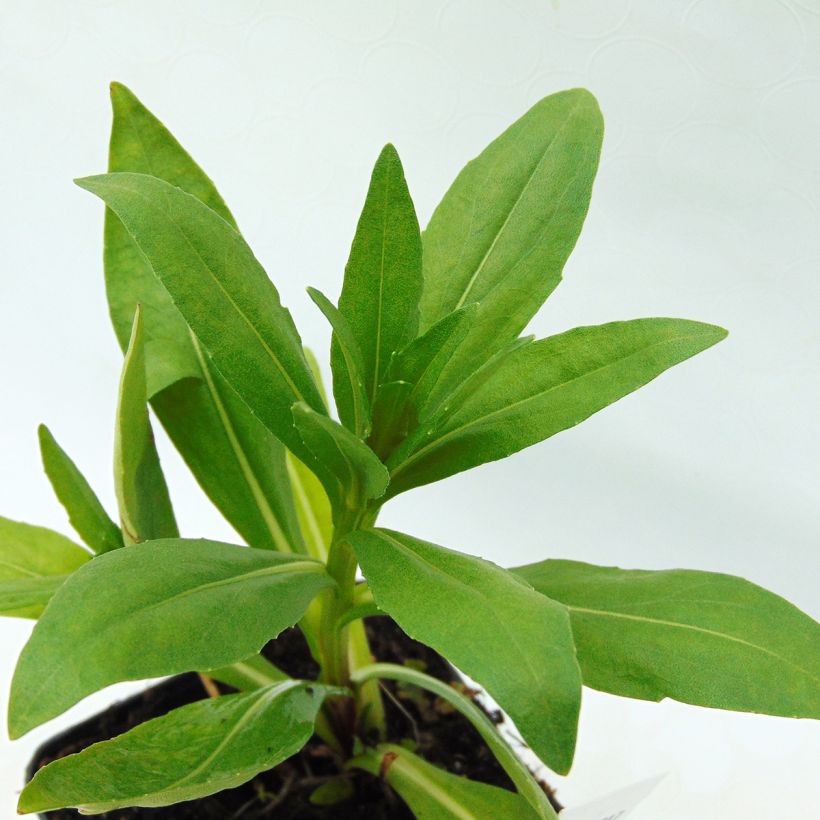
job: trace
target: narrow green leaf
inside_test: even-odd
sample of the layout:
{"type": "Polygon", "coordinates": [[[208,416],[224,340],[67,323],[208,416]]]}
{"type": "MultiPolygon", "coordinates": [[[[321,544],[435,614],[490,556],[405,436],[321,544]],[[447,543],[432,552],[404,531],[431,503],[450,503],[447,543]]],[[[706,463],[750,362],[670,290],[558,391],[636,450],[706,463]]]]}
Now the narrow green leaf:
{"type": "Polygon", "coordinates": [[[364,362],[359,344],[345,318],[321,292],[314,288],[308,288],[309,295],[331,324],[335,341],[338,346],[341,356],[334,371],[334,393],[338,395],[338,408],[340,419],[345,426],[363,440],[370,434],[370,402],[366,393],[364,381],[364,362]],[[337,385],[336,380],[345,383],[337,385]]]}
{"type": "Polygon", "coordinates": [[[485,688],[512,719],[532,750],[557,773],[568,772],[573,756],[580,703],[581,681],[566,607],[539,594],[515,576],[485,560],[456,552],[387,529],[354,532],[348,536],[379,608],[392,616],[406,633],[434,648],[485,688]]]}
{"type": "Polygon", "coordinates": [[[794,717],[820,718],[820,625],[782,598],[740,578],[722,574],[688,570],[642,571],[596,566],[568,560],[549,560],[512,570],[538,590],[568,607],[585,685],[619,695],[655,701],[668,697],[700,706],[794,717]]]}
{"type": "Polygon", "coordinates": [[[321,482],[330,500],[335,522],[342,513],[358,510],[369,500],[379,498],[384,494],[389,480],[387,469],[369,447],[346,428],[326,416],[316,412],[304,404],[295,404],[292,410],[295,426],[301,435],[306,447],[313,455],[309,465],[321,482]]]}
{"type": "Polygon", "coordinates": [[[516,818],[520,820],[532,820],[539,817],[528,803],[519,795],[502,788],[478,782],[448,772],[428,762],[401,746],[393,744],[383,744],[352,760],[350,765],[363,769],[385,780],[399,794],[418,820],[485,820],[492,817],[516,818]]]}
{"type": "Polygon", "coordinates": [[[414,418],[413,409],[410,404],[414,385],[407,381],[396,380],[384,383],[380,387],[373,410],[373,429],[368,441],[369,446],[381,459],[386,459],[406,436],[413,424],[414,418]]]}
{"type": "MultiPolygon", "coordinates": [[[[303,548],[285,473],[283,446],[236,396],[204,355],[185,322],[130,235],[114,213],[106,209],[104,255],[107,293],[113,325],[123,349],[127,348],[136,304],[143,306],[147,384],[153,408],[178,450],[209,497],[250,546],[288,551],[303,548]]],[[[113,116],[108,170],[147,173],[162,179],[196,197],[235,228],[235,221],[209,178],[155,116],[126,87],[114,82],[111,88],[113,116]]]]}
{"type": "Polygon", "coordinates": [[[141,313],[139,306],[135,314],[131,339],[124,361],[120,385],[115,434],[114,457],[114,482],[119,508],[123,540],[127,544],[162,538],[173,538],[179,534],[155,444],[148,413],[141,313]]]}
{"type": "MultiPolygon", "coordinates": [[[[344,282],[338,309],[349,325],[363,355],[366,394],[372,406],[393,354],[415,338],[418,326],[418,304],[422,288],[421,238],[415,210],[407,187],[401,162],[394,147],[388,144],[382,151],[375,165],[345,271],[344,282]]],[[[348,406],[351,402],[344,394],[344,358],[338,340],[332,347],[331,359],[334,376],[334,392],[342,387],[342,394],[336,398],[340,406],[348,406]]]]}
{"type": "Polygon", "coordinates": [[[66,578],[91,558],[91,554],[64,536],[48,529],[0,517],[0,615],[14,617],[37,618],[53,594],[66,578]]]}
{"type": "Polygon", "coordinates": [[[289,679],[289,676],[261,655],[256,654],[242,661],[212,670],[207,670],[207,675],[216,680],[240,691],[253,691],[289,679]]]}
{"type": "Polygon", "coordinates": [[[324,406],[306,361],[297,332],[289,312],[280,303],[278,293],[238,231],[199,200],[163,180],[143,174],[122,172],[79,179],[76,184],[100,197],[116,213],[221,374],[269,430],[298,455],[306,452],[290,418],[290,407],[301,400],[322,413],[324,406]]]}
{"type": "Polygon", "coordinates": [[[723,328],[686,320],[653,318],[578,328],[513,349],[479,385],[466,384],[449,403],[391,458],[391,494],[447,477],[477,465],[510,455],[573,426],[657,377],[665,370],[714,345],[727,336],[723,328]]]}
{"type": "Polygon", "coordinates": [[[45,425],[39,425],[38,432],[41,454],[45,471],[58,499],[67,511],[70,523],[86,544],[96,553],[103,553],[123,546],[123,539],[119,528],[108,515],[94,492],[75,464],[59,445],[45,425]]]}
{"type": "Polygon", "coordinates": [[[320,562],[289,555],[203,540],[166,539],[101,555],[71,576],[57,592],[21,654],[13,680],[9,709],[9,732],[16,738],[64,711],[85,696],[115,682],[148,678],[194,670],[203,671],[238,662],[260,651],[265,643],[299,620],[317,593],[333,584],[320,562]]]}
{"type": "Polygon", "coordinates": [[[83,751],[55,761],[39,771],[22,792],[18,812],[41,812],[64,807],[77,807],[85,814],[96,814],[126,807],[158,807],[202,797],[243,784],[262,771],[272,768],[297,752],[312,736],[316,717],[325,698],[343,691],[307,682],[288,680],[245,694],[230,695],[191,703],[142,724],[111,740],[97,743],[83,751]]]}
{"type": "Polygon", "coordinates": [[[473,301],[482,304],[475,324],[448,365],[445,379],[455,383],[520,333],[560,281],[562,269],[577,240],[587,212],[602,143],[603,121],[595,98],[587,90],[575,89],[545,97],[512,125],[461,171],[434,213],[424,234],[424,289],[420,306],[422,332],[451,312],[473,301]]]}
{"type": "Polygon", "coordinates": [[[309,555],[326,562],[333,529],[332,514],[329,499],[321,483],[312,471],[292,453],[288,452],[286,463],[300,528],[309,555]]]}
{"type": "Polygon", "coordinates": [[[384,679],[395,680],[419,687],[431,692],[452,706],[469,720],[481,736],[515,785],[519,792],[540,817],[554,819],[555,815],[546,794],[527,767],[500,734],[497,728],[483,711],[478,708],[470,699],[445,682],[407,666],[384,663],[375,663],[352,674],[353,682],[360,685],[384,679]]]}

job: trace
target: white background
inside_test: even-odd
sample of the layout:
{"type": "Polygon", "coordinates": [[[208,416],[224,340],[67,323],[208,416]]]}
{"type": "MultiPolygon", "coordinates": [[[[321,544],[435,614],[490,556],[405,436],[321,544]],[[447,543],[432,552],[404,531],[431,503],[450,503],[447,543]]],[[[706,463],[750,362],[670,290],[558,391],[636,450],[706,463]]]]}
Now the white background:
{"type": "MultiPolygon", "coordinates": [[[[109,119],[107,81],[123,80],[162,118],[216,180],[248,239],[291,307],[306,342],[326,357],[329,332],[303,291],[309,283],[335,297],[372,162],[388,139],[399,147],[422,224],[463,163],[544,94],[568,87],[586,85],[599,97],[608,126],[602,163],[586,228],[559,289],[532,325],[539,335],[613,319],[669,314],[719,323],[732,331],[729,339],[575,429],[516,456],[409,494],[390,505],[382,520],[394,527],[510,565],[557,555],[636,568],[694,567],[741,574],[786,596],[817,617],[818,559],[820,224],[820,5],[817,0],[630,0],[538,2],[193,2],[15,2],[0,0],[0,278],[0,414],[0,513],[67,532],[67,523],[40,470],[35,425],[46,421],[113,511],[110,471],[113,411],[120,356],[106,316],[101,271],[101,205],[71,184],[72,177],[104,170],[109,119]]],[[[673,774],[634,818],[816,818],[819,793],[820,734],[816,724],[701,710],[673,703],[653,705],[586,692],[576,764],[569,778],[551,778],[570,805],[661,772],[673,774]]],[[[119,687],[96,697],[15,745],[0,738],[0,816],[11,818],[25,763],[37,742],[128,689],[119,687]]],[[[163,440],[162,452],[184,534],[233,538],[163,440]]],[[[0,623],[0,710],[5,711],[9,677],[31,625],[11,620],[0,623]]]]}

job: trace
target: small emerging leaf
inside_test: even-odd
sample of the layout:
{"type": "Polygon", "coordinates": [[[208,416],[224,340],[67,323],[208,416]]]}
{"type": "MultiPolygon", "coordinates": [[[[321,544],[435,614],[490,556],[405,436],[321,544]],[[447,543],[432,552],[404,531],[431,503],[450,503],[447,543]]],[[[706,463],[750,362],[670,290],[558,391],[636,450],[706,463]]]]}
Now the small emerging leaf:
{"type": "Polygon", "coordinates": [[[288,680],[247,693],[211,698],[189,704],[147,722],[111,740],[97,743],[77,754],[57,760],[39,771],[21,794],[18,809],[21,813],[46,811],[66,807],[76,807],[86,814],[96,814],[126,807],[157,807],[198,798],[241,785],[261,772],[274,767],[298,751],[312,736],[315,720],[324,698],[344,691],[312,683],[288,680]]]}
{"type": "Polygon", "coordinates": [[[320,563],[291,555],[203,540],[170,539],[142,544],[138,548],[118,550],[99,556],[71,576],[58,591],[34,630],[17,663],[9,704],[9,732],[14,739],[58,715],[90,693],[116,682],[142,679],[190,671],[205,671],[241,661],[260,651],[266,642],[299,620],[314,597],[333,583],[320,563]]]}
{"type": "Polygon", "coordinates": [[[68,513],[70,522],[75,530],[89,547],[96,553],[102,553],[124,546],[121,531],[108,515],[94,492],[74,463],[56,441],[51,433],[45,425],[40,425],[38,432],[42,461],[47,475],[57,497],[68,513]]]}
{"type": "Polygon", "coordinates": [[[39,617],[48,601],[67,577],[90,559],[91,554],[61,534],[45,528],[23,523],[0,517],[0,615],[12,617],[31,618],[39,617]]]}

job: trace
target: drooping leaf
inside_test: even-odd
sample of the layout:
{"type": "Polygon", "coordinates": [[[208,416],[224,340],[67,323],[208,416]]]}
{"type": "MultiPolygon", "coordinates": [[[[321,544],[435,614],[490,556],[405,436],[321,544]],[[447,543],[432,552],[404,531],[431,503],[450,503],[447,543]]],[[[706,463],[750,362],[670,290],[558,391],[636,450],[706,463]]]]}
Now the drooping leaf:
{"type": "Polygon", "coordinates": [[[365,368],[361,350],[349,324],[345,318],[322,293],[314,288],[308,288],[309,295],[328,320],[333,328],[334,339],[340,353],[334,372],[334,393],[338,395],[339,401],[337,409],[343,424],[360,438],[366,439],[370,431],[370,402],[365,388],[364,377],[365,368]],[[335,383],[344,380],[344,385],[335,383]]]}
{"type": "Polygon", "coordinates": [[[278,293],[240,234],[221,217],[196,198],[162,180],[143,174],[122,172],[83,178],[76,184],[100,197],[118,216],[220,373],[268,429],[299,456],[305,450],[290,418],[290,406],[302,401],[322,413],[323,403],[309,369],[290,313],[281,305],[278,293]]]}
{"type": "Polygon", "coordinates": [[[260,651],[264,644],[299,619],[317,593],[333,584],[320,562],[296,556],[203,540],[167,539],[101,555],[71,576],[57,592],[21,654],[13,680],[9,709],[9,732],[15,738],[61,713],[85,696],[115,682],[148,678],[189,671],[204,671],[241,661],[260,651]]]}
{"type": "Polygon", "coordinates": [[[569,428],[657,377],[667,369],[714,345],[727,335],[723,328],[686,320],[653,318],[578,328],[513,349],[479,385],[465,384],[449,402],[450,412],[441,411],[419,430],[390,460],[391,474],[391,495],[511,454],[569,428]]]}
{"type": "MultiPolygon", "coordinates": [[[[146,345],[146,368],[148,391],[155,412],[205,492],[246,541],[254,547],[286,550],[303,548],[285,473],[283,446],[233,393],[199,347],[181,315],[117,216],[107,209],[105,221],[105,262],[106,286],[112,321],[123,350],[127,347],[136,304],[142,304],[146,345]]],[[[235,221],[209,178],[155,116],[126,87],[113,82],[111,90],[113,117],[108,170],[147,173],[162,179],[196,197],[236,228],[235,221]]]]}
{"type": "Polygon", "coordinates": [[[45,471],[58,499],[67,511],[70,523],[86,544],[96,553],[103,553],[123,546],[123,539],[120,529],[110,518],[87,481],[70,458],[60,446],[45,425],[39,425],[38,432],[41,454],[45,471]]]}
{"type": "Polygon", "coordinates": [[[382,744],[353,760],[353,765],[385,780],[399,794],[418,820],[486,820],[491,817],[535,820],[539,816],[521,796],[513,792],[450,773],[432,764],[401,746],[393,744],[382,744]]]}
{"type": "MultiPolygon", "coordinates": [[[[384,380],[392,355],[415,338],[418,325],[418,305],[422,287],[421,239],[415,210],[407,187],[401,162],[394,147],[388,144],[382,151],[375,165],[345,271],[344,282],[338,305],[362,351],[366,393],[372,408],[380,384],[384,380]]],[[[334,391],[343,390],[336,402],[343,407],[351,403],[345,396],[344,358],[338,340],[332,347],[331,359],[334,376],[334,391]]]]}
{"type": "Polygon", "coordinates": [[[123,540],[127,544],[162,538],[173,538],[179,534],[156,447],[148,413],[141,313],[139,306],[135,314],[131,339],[125,356],[121,378],[115,430],[114,459],[114,482],[119,508],[123,540]]]}
{"type": "Polygon", "coordinates": [[[580,703],[581,681],[566,607],[539,594],[515,576],[485,560],[456,552],[387,529],[357,531],[348,535],[379,609],[391,615],[408,635],[431,646],[486,689],[511,718],[534,752],[556,772],[568,772],[573,756],[580,703]]]}
{"type": "Polygon", "coordinates": [[[559,282],[562,270],[576,242],[586,215],[601,148],[603,122],[596,100],[587,90],[575,89],[545,97],[505,131],[462,170],[435,211],[424,234],[424,289],[420,305],[420,327],[423,332],[451,312],[474,301],[481,303],[480,314],[446,369],[445,380],[454,384],[521,332],[559,282]]]}
{"type": "Polygon", "coordinates": [[[38,772],[20,795],[19,812],[41,812],[64,807],[76,807],[91,815],[130,806],[157,807],[195,799],[243,784],[261,772],[274,767],[298,751],[310,739],[323,699],[341,691],[310,682],[287,680],[247,693],[206,699],[180,707],[163,716],[152,719],[111,740],[97,743],[81,752],[55,761],[38,772]]]}
{"type": "Polygon", "coordinates": [[[370,683],[383,679],[393,680],[419,687],[436,695],[466,717],[481,736],[522,796],[535,811],[538,817],[554,819],[555,815],[546,793],[526,765],[501,735],[493,722],[472,700],[447,683],[408,666],[385,663],[375,663],[354,673],[351,680],[356,684],[370,683]]]}
{"type": "Polygon", "coordinates": [[[369,447],[346,428],[326,416],[316,412],[303,403],[295,404],[292,411],[295,425],[312,457],[309,464],[321,482],[330,500],[335,522],[342,513],[358,510],[369,500],[381,497],[386,490],[389,478],[385,467],[369,447]]]}
{"type": "Polygon", "coordinates": [[[585,685],[619,695],[655,701],[668,697],[695,705],[784,716],[820,718],[820,625],[782,598],[740,578],[722,574],[688,570],[642,571],[596,566],[570,560],[549,560],[512,570],[538,590],[568,607],[585,685]]]}
{"type": "Polygon", "coordinates": [[[0,615],[14,617],[37,618],[53,594],[66,578],[91,558],[91,554],[64,536],[48,529],[0,517],[0,615]]]}

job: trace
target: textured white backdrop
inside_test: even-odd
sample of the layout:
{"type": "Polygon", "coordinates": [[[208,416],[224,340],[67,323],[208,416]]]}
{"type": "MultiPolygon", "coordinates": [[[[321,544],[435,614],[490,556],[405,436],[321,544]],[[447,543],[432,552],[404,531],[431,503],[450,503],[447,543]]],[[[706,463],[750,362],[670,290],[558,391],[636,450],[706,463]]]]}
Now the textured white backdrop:
{"type": "MultiPolygon", "coordinates": [[[[818,539],[820,239],[820,1],[777,0],[446,2],[167,2],[0,0],[0,278],[0,415],[0,513],[67,531],[67,523],[39,468],[34,425],[45,420],[113,510],[110,468],[113,411],[120,356],[107,320],[102,285],[100,204],[71,185],[71,177],[104,170],[109,117],[107,81],[123,80],[165,121],[218,182],[246,235],[292,309],[305,341],[326,357],[329,333],[303,291],[311,283],[335,297],[371,166],[383,142],[396,143],[423,223],[459,168],[505,126],[547,92],[583,84],[598,94],[607,122],[603,159],[586,228],[561,286],[532,326],[540,336],[580,324],[650,315],[684,316],[722,324],[732,331],[728,340],[575,429],[514,457],[401,497],[383,515],[388,525],[510,565],[556,555],[630,567],[691,567],[739,573],[788,597],[818,616],[818,539]]],[[[634,820],[817,817],[820,734],[815,724],[707,711],[672,703],[653,705],[586,692],[576,765],[568,778],[553,778],[565,802],[574,804],[659,772],[673,773],[634,820]]],[[[18,744],[0,738],[0,817],[12,817],[25,762],[38,741],[124,692],[128,685],[102,693],[18,744]]],[[[162,453],[184,534],[232,537],[163,440],[162,453]]],[[[0,710],[4,710],[13,663],[31,628],[22,621],[0,622],[0,710]]]]}

